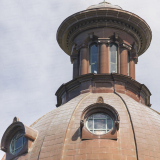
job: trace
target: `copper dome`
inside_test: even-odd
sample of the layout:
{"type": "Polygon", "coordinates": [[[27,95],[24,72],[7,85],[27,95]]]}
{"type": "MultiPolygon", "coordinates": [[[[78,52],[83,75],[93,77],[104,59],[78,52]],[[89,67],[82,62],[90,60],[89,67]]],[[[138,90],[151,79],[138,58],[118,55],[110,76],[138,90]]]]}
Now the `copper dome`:
{"type": "Polygon", "coordinates": [[[130,97],[124,94],[120,94],[121,98],[113,93],[86,93],[78,96],[67,103],[58,108],[57,108],[45,115],[33,124],[32,127],[39,132],[39,135],[27,154],[16,158],[20,160],[34,160],[38,159],[53,160],[58,160],[63,159],[67,160],[82,159],[106,159],[115,160],[119,159],[128,160],[137,160],[137,155],[141,159],[145,160],[150,158],[155,159],[160,159],[159,149],[160,145],[159,141],[160,137],[159,123],[160,119],[160,114],[156,112],[150,108],[143,105],[137,102],[130,97]],[[79,130],[80,124],[81,114],[84,109],[91,104],[96,103],[98,96],[102,96],[104,99],[104,103],[108,104],[112,106],[118,111],[120,118],[120,126],[117,140],[103,139],[83,140],[82,142],[81,139],[79,130]],[[127,105],[128,111],[125,105],[127,105]]]}

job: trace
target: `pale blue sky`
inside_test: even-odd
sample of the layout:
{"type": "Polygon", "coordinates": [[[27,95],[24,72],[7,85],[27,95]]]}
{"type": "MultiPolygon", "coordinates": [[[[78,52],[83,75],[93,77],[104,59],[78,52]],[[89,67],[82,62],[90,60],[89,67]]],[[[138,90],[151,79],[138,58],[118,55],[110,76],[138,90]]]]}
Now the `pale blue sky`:
{"type": "MultiPolygon", "coordinates": [[[[55,108],[56,101],[55,92],[61,84],[71,80],[72,76],[72,66],[70,62],[70,58],[61,50],[56,41],[56,32],[61,22],[66,18],[77,11],[85,10],[88,6],[102,2],[98,0],[83,0],[79,1],[73,0],[62,0],[64,1],[50,0],[0,0],[0,114],[1,118],[0,125],[0,138],[1,138],[6,129],[11,123],[15,116],[19,117],[22,122],[28,126],[43,115],[55,108]]],[[[110,3],[121,6],[125,10],[127,10],[136,14],[143,18],[148,23],[151,28],[153,36],[150,48],[139,58],[139,62],[136,66],[136,80],[146,85],[150,90],[152,94],[151,99],[152,108],[160,112],[160,88],[159,83],[160,77],[159,46],[160,24],[159,17],[160,13],[158,0],[147,1],[141,0],[128,1],[124,0],[119,1],[113,0],[110,3]]],[[[4,154],[4,152],[0,151],[0,159],[4,154]]]]}

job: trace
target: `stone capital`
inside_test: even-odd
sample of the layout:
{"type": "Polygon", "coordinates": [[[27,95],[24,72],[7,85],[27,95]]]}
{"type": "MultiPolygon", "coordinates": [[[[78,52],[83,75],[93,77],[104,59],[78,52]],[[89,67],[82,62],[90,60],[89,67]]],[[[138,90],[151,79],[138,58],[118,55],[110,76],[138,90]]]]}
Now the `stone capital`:
{"type": "Polygon", "coordinates": [[[131,45],[125,43],[121,43],[123,44],[120,44],[120,48],[123,48],[129,50],[127,51],[131,51],[132,47],[131,45]]]}
{"type": "Polygon", "coordinates": [[[111,38],[98,38],[98,43],[101,44],[109,44],[111,42],[110,39],[111,38]]]}
{"type": "Polygon", "coordinates": [[[82,44],[81,44],[79,48],[81,49],[84,48],[88,48],[88,45],[84,43],[82,44]]]}

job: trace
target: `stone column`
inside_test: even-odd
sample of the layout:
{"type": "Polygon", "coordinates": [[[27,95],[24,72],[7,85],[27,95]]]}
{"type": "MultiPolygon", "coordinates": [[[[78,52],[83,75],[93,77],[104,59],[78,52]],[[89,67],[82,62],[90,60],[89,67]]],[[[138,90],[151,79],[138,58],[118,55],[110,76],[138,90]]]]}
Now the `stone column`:
{"type": "Polygon", "coordinates": [[[133,78],[132,79],[136,80],[135,79],[135,63],[134,59],[130,59],[129,66],[129,76],[133,78]]]}
{"type": "Polygon", "coordinates": [[[80,75],[83,75],[88,73],[88,55],[87,57],[88,53],[88,47],[83,45],[83,46],[80,51],[80,75]]]}
{"type": "Polygon", "coordinates": [[[79,76],[79,66],[78,57],[74,59],[73,60],[73,79],[78,76],[79,76]]]}
{"type": "Polygon", "coordinates": [[[100,50],[99,55],[100,55],[99,62],[99,73],[101,74],[105,73],[109,73],[109,49],[108,45],[107,45],[103,43],[104,44],[100,44],[100,47],[99,52],[100,50]]]}
{"type": "Polygon", "coordinates": [[[109,73],[109,43],[111,41],[107,38],[100,38],[98,39],[99,47],[99,74],[109,73]]]}
{"type": "Polygon", "coordinates": [[[121,53],[120,54],[120,74],[127,75],[128,69],[128,51],[131,50],[131,46],[130,46],[127,44],[123,43],[120,49],[121,53]]]}
{"type": "Polygon", "coordinates": [[[127,57],[128,55],[128,50],[126,48],[122,48],[121,50],[120,61],[120,74],[127,75],[128,61],[127,57]]]}

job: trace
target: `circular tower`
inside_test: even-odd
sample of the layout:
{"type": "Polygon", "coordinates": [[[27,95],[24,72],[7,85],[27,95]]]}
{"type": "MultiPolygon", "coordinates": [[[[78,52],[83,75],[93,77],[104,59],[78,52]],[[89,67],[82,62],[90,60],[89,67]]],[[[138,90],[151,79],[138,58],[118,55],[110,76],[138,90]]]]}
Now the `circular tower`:
{"type": "Polygon", "coordinates": [[[103,159],[110,160],[156,160],[160,159],[160,133],[159,126],[160,114],[151,108],[150,99],[151,93],[145,85],[140,83],[135,80],[135,65],[138,61],[138,57],[146,51],[150,44],[152,36],[151,30],[145,21],[137,15],[124,10],[120,6],[115,6],[105,1],[89,7],[85,10],[74,14],[63,21],[57,32],[57,41],[64,52],[70,56],[73,64],[73,79],[70,81],[60,86],[56,93],[57,99],[57,108],[40,118],[29,127],[26,126],[15,117],[12,124],[6,130],[2,138],[1,145],[2,150],[6,152],[3,160],[15,159],[24,160],[30,159],[31,160],[91,160],[89,159],[99,160],[103,159]]]}

